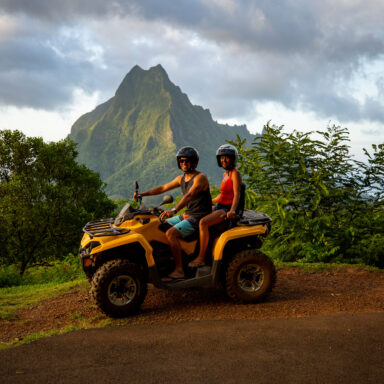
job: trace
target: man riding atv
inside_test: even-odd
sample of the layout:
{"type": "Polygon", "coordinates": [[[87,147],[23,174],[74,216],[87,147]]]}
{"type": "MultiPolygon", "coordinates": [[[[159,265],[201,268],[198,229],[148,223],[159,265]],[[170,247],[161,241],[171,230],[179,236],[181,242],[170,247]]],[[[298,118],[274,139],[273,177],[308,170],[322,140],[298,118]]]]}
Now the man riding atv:
{"type": "Polygon", "coordinates": [[[145,196],[157,195],[176,188],[181,187],[183,196],[179,203],[173,208],[169,210],[165,210],[160,216],[161,221],[168,217],[167,221],[172,227],[166,231],[166,237],[174,257],[175,265],[174,271],[161,280],[167,282],[176,281],[185,278],[182,262],[182,250],[179,239],[187,237],[199,229],[199,220],[212,212],[212,201],[207,177],[196,169],[199,161],[199,155],[196,149],[192,147],[186,146],[179,149],[177,153],[177,162],[179,169],[183,170],[183,175],[178,176],[172,181],[166,184],[158,186],[145,192],[139,193],[134,193],[133,198],[137,200],[145,196]],[[175,216],[174,215],[184,207],[186,207],[185,213],[175,216]]]}

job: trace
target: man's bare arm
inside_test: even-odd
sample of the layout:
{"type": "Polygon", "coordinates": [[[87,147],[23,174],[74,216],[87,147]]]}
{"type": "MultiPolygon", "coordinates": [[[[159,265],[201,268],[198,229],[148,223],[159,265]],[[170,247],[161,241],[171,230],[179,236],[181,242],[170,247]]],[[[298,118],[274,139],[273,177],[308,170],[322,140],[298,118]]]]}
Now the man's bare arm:
{"type": "Polygon", "coordinates": [[[172,181],[166,184],[158,186],[152,189],[145,192],[138,193],[138,195],[135,191],[133,198],[136,199],[137,195],[143,196],[141,197],[148,196],[157,195],[176,188],[180,186],[182,175],[181,175],[177,177],[172,181]]]}

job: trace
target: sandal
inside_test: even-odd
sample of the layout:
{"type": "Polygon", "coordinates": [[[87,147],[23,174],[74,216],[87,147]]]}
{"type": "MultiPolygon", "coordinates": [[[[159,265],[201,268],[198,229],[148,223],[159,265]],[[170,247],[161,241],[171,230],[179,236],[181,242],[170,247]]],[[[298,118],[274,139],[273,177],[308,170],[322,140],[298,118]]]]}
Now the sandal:
{"type": "Polygon", "coordinates": [[[163,278],[162,277],[161,281],[166,283],[175,282],[175,283],[179,281],[182,281],[186,279],[185,277],[178,277],[168,276],[163,278]]]}
{"type": "Polygon", "coordinates": [[[193,261],[189,263],[188,266],[192,268],[197,268],[204,267],[206,264],[203,262],[197,261],[193,261]]]}

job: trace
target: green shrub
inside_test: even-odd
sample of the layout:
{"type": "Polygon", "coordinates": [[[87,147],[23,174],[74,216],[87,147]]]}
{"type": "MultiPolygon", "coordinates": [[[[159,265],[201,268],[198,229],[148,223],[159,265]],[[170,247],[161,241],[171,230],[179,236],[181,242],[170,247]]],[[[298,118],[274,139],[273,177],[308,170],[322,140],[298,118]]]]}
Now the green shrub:
{"type": "Polygon", "coordinates": [[[20,275],[18,267],[14,265],[1,267],[0,270],[0,287],[6,287],[24,285],[31,285],[49,283],[60,283],[77,280],[85,277],[81,266],[79,257],[69,253],[62,261],[56,261],[50,266],[44,266],[32,267],[26,270],[22,277],[20,275]]]}
{"type": "Polygon", "coordinates": [[[0,288],[5,287],[18,286],[23,284],[22,281],[23,280],[16,266],[12,265],[10,266],[4,266],[0,267],[0,288]]]}

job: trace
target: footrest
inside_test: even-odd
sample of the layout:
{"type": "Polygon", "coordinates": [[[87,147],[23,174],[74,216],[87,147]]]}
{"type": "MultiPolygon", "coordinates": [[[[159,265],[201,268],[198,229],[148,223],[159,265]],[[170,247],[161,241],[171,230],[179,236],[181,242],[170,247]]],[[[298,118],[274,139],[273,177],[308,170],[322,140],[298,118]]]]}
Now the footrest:
{"type": "Polygon", "coordinates": [[[210,274],[211,272],[211,266],[209,266],[205,265],[205,266],[198,268],[197,269],[195,278],[196,277],[202,277],[210,274]]]}

